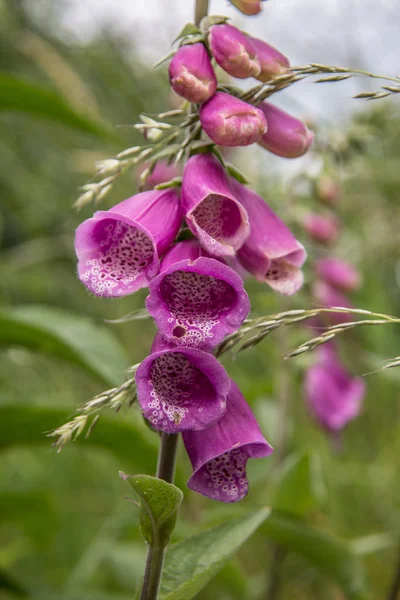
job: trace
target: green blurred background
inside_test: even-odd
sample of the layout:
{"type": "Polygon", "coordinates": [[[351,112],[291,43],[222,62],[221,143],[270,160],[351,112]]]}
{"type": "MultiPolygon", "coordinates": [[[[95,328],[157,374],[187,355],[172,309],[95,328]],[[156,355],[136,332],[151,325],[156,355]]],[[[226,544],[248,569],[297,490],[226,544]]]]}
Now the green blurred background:
{"type": "MultiPolygon", "coordinates": [[[[143,306],[146,291],[125,299],[110,300],[91,297],[77,279],[72,234],[78,223],[92,214],[91,205],[78,214],[72,208],[80,186],[92,179],[95,160],[111,157],[122,149],[142,142],[132,126],[141,112],[159,112],[172,105],[165,69],[152,70],[150,61],[138,56],[131,39],[110,30],[91,37],[89,41],[67,39],[55,28],[51,12],[36,14],[31,2],[0,0],[0,249],[0,309],[0,598],[31,597],[41,599],[124,600],[133,597],[143,571],[145,548],[138,531],[135,507],[123,498],[130,492],[117,475],[120,468],[129,473],[154,473],[158,438],[147,429],[136,406],[117,415],[103,413],[90,439],[79,438],[57,454],[45,433],[61,425],[89,398],[124,381],[126,367],[140,361],[148,352],[155,329],[150,320],[115,325],[105,324],[143,306]]],[[[263,525],[197,597],[204,599],[324,599],[359,598],[357,578],[365,571],[366,598],[385,599],[395,572],[400,538],[400,501],[399,370],[393,369],[366,376],[368,391],[363,414],[345,429],[341,453],[334,453],[328,438],[309,419],[301,392],[304,369],[315,360],[311,354],[283,362],[283,353],[311,336],[307,329],[298,325],[272,333],[262,344],[235,357],[225,355],[223,362],[252,406],[269,441],[280,450],[277,456],[249,464],[250,495],[237,506],[222,506],[186,490],[185,481],[191,470],[181,448],[177,480],[186,495],[173,541],[262,506],[273,505],[275,521],[263,525]],[[271,591],[271,582],[279,575],[277,591],[271,591]]],[[[316,122],[318,144],[313,156],[296,170],[284,160],[279,165],[264,152],[232,153],[230,160],[241,167],[260,192],[295,229],[303,208],[319,209],[310,189],[316,166],[341,180],[344,196],[338,209],[344,231],[336,254],[352,260],[363,273],[364,285],[352,300],[357,307],[399,315],[400,264],[399,259],[400,115],[395,101],[356,105],[358,110],[332,126],[316,122]]],[[[359,329],[342,337],[340,346],[350,371],[364,375],[383,366],[385,360],[399,355],[400,329],[396,325],[359,329]]],[[[304,290],[291,300],[283,299],[260,285],[248,282],[255,316],[287,309],[311,307],[312,260],[320,251],[296,228],[310,255],[304,290]]],[[[136,192],[135,173],[129,172],[121,178],[103,205],[109,206],[136,192]]]]}

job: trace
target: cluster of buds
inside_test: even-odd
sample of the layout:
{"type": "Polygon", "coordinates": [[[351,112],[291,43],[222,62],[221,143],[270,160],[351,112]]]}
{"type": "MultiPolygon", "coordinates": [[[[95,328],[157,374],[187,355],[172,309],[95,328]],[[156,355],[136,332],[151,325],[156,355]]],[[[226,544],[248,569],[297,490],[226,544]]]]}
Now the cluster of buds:
{"type": "MultiPolygon", "coordinates": [[[[301,268],[306,258],[305,249],[263,199],[233,176],[209,143],[198,154],[193,149],[184,166],[182,180],[139,193],[106,211],[98,211],[77,228],[75,243],[80,281],[96,296],[121,297],[148,286],[146,306],[158,329],[150,354],[136,370],[137,396],[143,415],[154,430],[168,434],[181,434],[193,468],[193,474],[188,483],[189,487],[211,498],[225,502],[239,501],[248,491],[246,464],[248,459],[269,456],[272,451],[241,392],[214,355],[215,350],[225,337],[237,331],[251,310],[241,275],[246,272],[279,293],[292,296],[304,282],[301,268]]],[[[224,22],[206,27],[201,41],[183,43],[169,65],[171,87],[191,104],[190,115],[198,114],[202,130],[216,143],[225,146],[247,145],[258,141],[269,150],[283,156],[293,157],[305,153],[313,136],[301,122],[266,103],[256,107],[224,91],[219,91],[211,56],[227,72],[237,77],[256,77],[262,81],[286,68],[289,63],[281,53],[260,40],[255,40],[224,22]]],[[[167,163],[152,171],[153,181],[147,179],[146,186],[167,177],[163,170],[167,163]]],[[[237,2],[249,6],[261,3],[237,2]]]]}
{"type": "MultiPolygon", "coordinates": [[[[345,427],[348,422],[356,417],[360,412],[365,392],[365,384],[363,380],[348,373],[341,361],[335,345],[333,341],[316,349],[317,362],[307,370],[305,380],[305,395],[311,413],[315,419],[324,429],[336,433],[345,427]]],[[[354,266],[344,260],[329,256],[324,256],[315,261],[314,267],[316,278],[312,290],[314,302],[325,308],[342,307],[352,309],[353,305],[347,294],[358,289],[361,284],[361,275],[354,266]]],[[[318,243],[321,248],[331,246],[337,241],[340,233],[340,223],[335,213],[331,212],[326,214],[310,213],[303,218],[303,226],[311,238],[318,243]]],[[[325,176],[316,182],[315,191],[317,199],[333,208],[337,205],[340,198],[340,188],[337,182],[325,176]]],[[[326,312],[323,317],[330,325],[338,325],[352,320],[351,313],[341,312],[326,312]]],[[[313,322],[313,328],[322,328],[324,324],[320,317],[313,322]]]]}
{"type": "MultiPolygon", "coordinates": [[[[290,66],[289,61],[280,51],[262,40],[254,38],[226,22],[225,18],[211,17],[204,20],[202,28],[197,35],[184,36],[181,45],[169,64],[169,76],[172,89],[189,102],[199,104],[199,117],[202,128],[215,144],[223,146],[245,146],[256,143],[273,153],[286,158],[295,158],[304,154],[312,144],[313,134],[304,123],[270,103],[265,101],[252,103],[232,94],[223,86],[219,86],[213,64],[217,65],[230,75],[238,79],[254,78],[266,84],[277,76],[284,74],[290,66]]],[[[260,11],[260,2],[234,2],[240,8],[253,7],[256,12],[260,11]]]]}

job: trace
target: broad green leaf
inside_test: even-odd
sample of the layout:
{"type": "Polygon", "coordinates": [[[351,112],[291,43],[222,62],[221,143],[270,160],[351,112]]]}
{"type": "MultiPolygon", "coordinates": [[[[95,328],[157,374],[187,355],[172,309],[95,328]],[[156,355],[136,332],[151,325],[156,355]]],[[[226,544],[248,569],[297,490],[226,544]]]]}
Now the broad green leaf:
{"type": "Polygon", "coordinates": [[[203,532],[185,540],[169,549],[166,559],[166,563],[162,580],[160,600],[190,600],[213,578],[240,547],[258,528],[267,517],[269,513],[269,509],[263,508],[244,517],[235,518],[212,529],[203,532]]]}
{"type": "Polygon", "coordinates": [[[141,532],[146,542],[150,545],[158,548],[162,548],[166,547],[170,540],[171,535],[175,527],[178,510],[183,498],[183,494],[181,490],[174,485],[158,478],[147,475],[137,475],[129,476],[121,472],[121,477],[128,482],[135,491],[139,498],[139,513],[141,532]]]}
{"type": "MultiPolygon", "coordinates": [[[[133,416],[131,422],[123,421],[119,415],[112,418],[102,417],[88,439],[80,435],[74,443],[84,448],[99,447],[109,450],[121,461],[121,466],[134,465],[137,470],[152,471],[157,459],[157,440],[155,435],[150,433],[145,427],[136,424],[133,416]]],[[[51,452],[51,439],[46,437],[46,433],[70,420],[72,414],[64,409],[30,405],[2,405],[0,409],[0,451],[15,446],[23,446],[41,444],[46,444],[51,452]]],[[[67,446],[62,452],[68,452],[67,446]]]]}
{"type": "Polygon", "coordinates": [[[349,543],[326,532],[320,531],[293,517],[277,511],[272,511],[265,520],[261,530],[266,535],[281,545],[307,558],[317,569],[336,582],[342,589],[348,600],[367,600],[369,597],[365,589],[365,577],[362,563],[353,551],[349,543]]]}
{"type": "Polygon", "coordinates": [[[25,80],[4,73],[0,75],[0,111],[17,111],[27,113],[33,116],[52,120],[85,133],[89,133],[98,137],[107,138],[116,138],[116,135],[109,131],[102,124],[97,123],[78,113],[57,93],[50,89],[47,89],[25,80]]]}
{"type": "Polygon", "coordinates": [[[13,309],[3,309],[0,313],[0,345],[16,345],[23,346],[36,350],[46,352],[78,365],[110,387],[121,384],[125,370],[128,366],[128,360],[124,349],[106,327],[102,326],[88,318],[58,308],[38,306],[24,306],[13,309]]]}
{"type": "Polygon", "coordinates": [[[8,592],[13,595],[9,597],[15,598],[26,597],[29,595],[26,589],[10,574],[4,570],[0,568],[0,597],[3,592],[8,592]]]}
{"type": "Polygon", "coordinates": [[[46,546],[50,541],[56,529],[56,525],[55,521],[56,517],[54,509],[49,497],[46,493],[41,491],[15,492],[0,492],[0,522],[10,523],[14,524],[26,533],[37,546],[46,546]]]}
{"type": "Polygon", "coordinates": [[[292,513],[303,516],[318,506],[318,492],[321,487],[316,480],[318,474],[311,456],[307,453],[290,455],[285,461],[280,472],[279,481],[273,497],[273,507],[279,510],[292,513]]]}

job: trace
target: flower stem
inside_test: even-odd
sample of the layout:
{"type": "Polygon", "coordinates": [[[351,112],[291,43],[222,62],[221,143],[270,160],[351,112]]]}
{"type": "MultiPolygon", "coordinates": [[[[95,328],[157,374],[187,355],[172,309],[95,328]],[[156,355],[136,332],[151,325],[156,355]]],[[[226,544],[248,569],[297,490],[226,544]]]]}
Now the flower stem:
{"type": "Polygon", "coordinates": [[[161,442],[158,460],[157,471],[156,476],[159,478],[164,480],[169,483],[173,483],[175,471],[177,446],[178,444],[178,434],[171,434],[163,433],[161,437],[161,442]]]}
{"type": "Polygon", "coordinates": [[[195,9],[195,23],[198,27],[199,26],[202,19],[206,16],[207,16],[209,5],[209,0],[196,0],[195,9]]]}
{"type": "MultiPolygon", "coordinates": [[[[160,586],[165,555],[166,548],[154,544],[148,547],[144,578],[140,596],[140,600],[157,600],[160,586]]],[[[156,477],[164,480],[169,483],[173,482],[175,471],[177,447],[178,443],[178,435],[162,433],[161,440],[156,477]]]]}

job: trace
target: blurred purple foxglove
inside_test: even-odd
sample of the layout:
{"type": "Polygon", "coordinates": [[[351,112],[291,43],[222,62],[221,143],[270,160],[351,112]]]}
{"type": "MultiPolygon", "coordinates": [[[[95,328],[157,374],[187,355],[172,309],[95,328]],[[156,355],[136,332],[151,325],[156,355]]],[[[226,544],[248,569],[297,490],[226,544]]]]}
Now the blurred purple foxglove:
{"type": "Polygon", "coordinates": [[[341,195],[341,188],[338,182],[331,178],[327,176],[323,176],[316,182],[315,191],[318,199],[327,204],[332,205],[336,205],[340,201],[341,195]]]}
{"type": "Polygon", "coordinates": [[[296,158],[305,154],[310,147],[314,138],[313,134],[303,122],[268,102],[263,102],[258,106],[263,112],[266,118],[268,127],[267,131],[258,142],[263,147],[273,153],[282,157],[289,158],[296,158]]]}
{"type": "Polygon", "coordinates": [[[248,213],[251,230],[250,235],[239,250],[237,256],[241,264],[256,277],[258,281],[267,283],[274,290],[285,295],[292,295],[303,285],[303,275],[300,269],[305,261],[307,255],[303,245],[299,243],[287,227],[271,209],[259,195],[230,177],[229,183],[234,194],[242,204],[248,213]]]}
{"type": "Polygon", "coordinates": [[[336,242],[339,236],[340,230],[340,226],[338,218],[334,215],[322,215],[315,213],[309,213],[303,217],[302,224],[305,230],[310,237],[310,238],[323,245],[330,245],[336,242]]]}
{"type": "Polygon", "coordinates": [[[171,87],[176,93],[192,103],[200,103],[206,101],[215,93],[217,86],[217,81],[208,52],[202,43],[195,43],[181,46],[171,61],[169,67],[169,76],[171,87]]]}
{"type": "MultiPolygon", "coordinates": [[[[312,294],[318,305],[324,308],[338,307],[353,308],[353,305],[349,299],[342,293],[327,283],[320,280],[313,285],[312,294]]],[[[331,312],[329,313],[324,313],[323,318],[325,320],[332,324],[339,324],[345,322],[353,321],[353,317],[350,313],[331,312]]]]}
{"type": "MultiPolygon", "coordinates": [[[[157,185],[169,181],[180,175],[180,170],[178,166],[174,164],[168,164],[167,161],[162,160],[157,162],[155,167],[150,174],[146,179],[144,187],[146,191],[153,189],[157,185]]],[[[148,169],[148,164],[144,164],[138,171],[139,176],[147,167],[148,169]]]]}
{"type": "Polygon", "coordinates": [[[249,37],[235,27],[227,24],[221,24],[212,26],[209,33],[209,43],[212,54],[219,65],[228,73],[233,77],[240,78],[256,77],[260,73],[261,67],[254,47],[249,37]]]}
{"type": "Polygon", "coordinates": [[[325,258],[319,260],[316,265],[316,271],[318,276],[326,282],[344,291],[353,291],[359,288],[361,284],[361,275],[351,264],[346,261],[334,258],[325,258]]]}
{"type": "Polygon", "coordinates": [[[78,273],[80,279],[93,294],[100,296],[109,296],[116,297],[130,294],[148,285],[149,280],[159,272],[159,258],[174,240],[182,223],[182,216],[177,193],[175,189],[157,191],[149,191],[138,194],[118,204],[109,210],[96,212],[93,217],[85,221],[77,228],[75,238],[75,248],[78,259],[78,273]]]}
{"type": "Polygon", "coordinates": [[[201,125],[209,137],[217,144],[223,146],[246,146],[254,143],[260,140],[267,130],[267,121],[263,112],[259,109],[229,94],[222,92],[217,92],[212,98],[202,105],[199,112],[201,125]]]}
{"type": "Polygon", "coordinates": [[[241,204],[232,193],[224,170],[218,159],[210,154],[199,154],[190,158],[185,165],[181,193],[181,202],[188,226],[199,239],[201,244],[211,254],[215,256],[233,256],[236,250],[240,248],[250,233],[250,228],[247,213],[241,204]]]}
{"type": "Polygon", "coordinates": [[[226,403],[226,413],[216,424],[202,431],[188,431],[183,433],[183,441],[193,467],[193,473],[188,482],[189,488],[212,499],[224,502],[235,502],[244,498],[248,491],[248,482],[246,474],[246,463],[249,458],[260,458],[268,456],[274,451],[263,436],[257,421],[235,382],[231,380],[230,389],[226,403]]]}
{"type": "Polygon", "coordinates": [[[256,55],[261,67],[259,74],[255,76],[259,81],[268,82],[273,77],[285,72],[290,65],[289,60],[277,49],[264,41],[257,38],[249,37],[251,43],[256,51],[256,55]]]}
{"type": "Polygon", "coordinates": [[[160,273],[149,285],[150,293],[146,301],[147,310],[155,320],[158,328],[163,335],[180,346],[192,346],[210,350],[228,334],[238,329],[250,311],[250,303],[241,278],[228,266],[213,258],[194,240],[177,243],[171,247],[162,260],[160,273]]]}
{"type": "Polygon", "coordinates": [[[136,373],[136,379],[138,398],[144,417],[148,420],[154,429],[170,433],[175,433],[188,430],[201,430],[219,421],[226,411],[226,400],[230,385],[228,376],[224,368],[212,354],[198,349],[182,347],[174,347],[157,334],[152,347],[152,352],[140,365],[136,373]]]}
{"type": "Polygon", "coordinates": [[[261,11],[261,0],[230,0],[231,3],[240,11],[244,14],[249,15],[249,16],[259,14],[261,11]]]}
{"type": "Polygon", "coordinates": [[[359,415],[366,388],[364,381],[349,374],[341,363],[333,345],[326,344],[318,349],[318,362],[306,371],[305,382],[305,396],[310,411],[318,423],[324,428],[330,431],[338,431],[344,428],[347,423],[359,415]]]}

